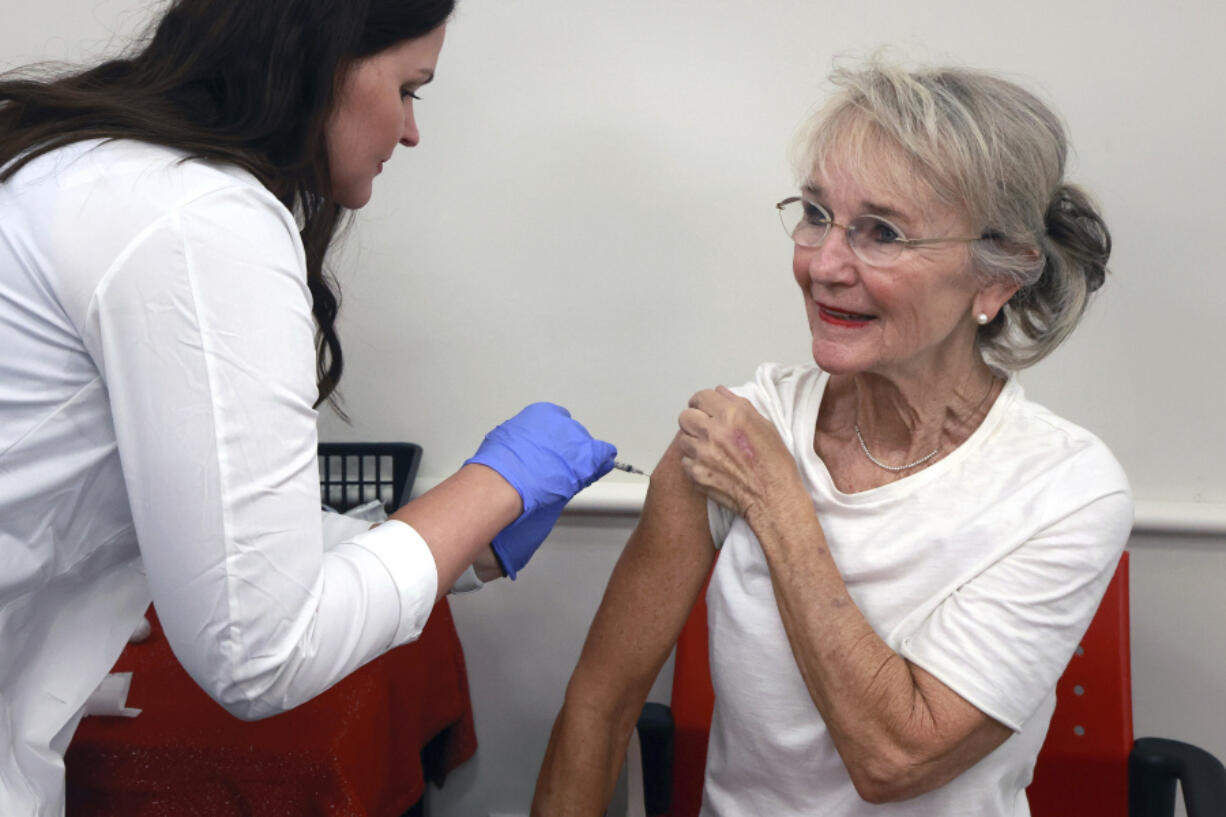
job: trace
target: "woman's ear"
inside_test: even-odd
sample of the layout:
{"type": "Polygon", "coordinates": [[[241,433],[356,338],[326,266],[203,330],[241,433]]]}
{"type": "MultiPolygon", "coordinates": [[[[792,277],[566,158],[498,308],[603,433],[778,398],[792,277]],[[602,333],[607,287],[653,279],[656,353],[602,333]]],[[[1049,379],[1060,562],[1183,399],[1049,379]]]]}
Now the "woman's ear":
{"type": "Polygon", "coordinates": [[[1020,286],[1017,282],[998,280],[984,285],[976,295],[972,305],[972,314],[976,316],[987,315],[987,320],[982,323],[989,323],[994,320],[1003,307],[1018,290],[1020,286]]]}

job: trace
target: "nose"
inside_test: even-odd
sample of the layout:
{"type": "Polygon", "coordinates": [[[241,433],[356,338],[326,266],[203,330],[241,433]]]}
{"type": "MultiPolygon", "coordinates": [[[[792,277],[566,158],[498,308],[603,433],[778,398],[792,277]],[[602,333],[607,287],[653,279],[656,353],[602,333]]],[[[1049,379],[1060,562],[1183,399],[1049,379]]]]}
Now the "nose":
{"type": "Polygon", "coordinates": [[[420,136],[415,119],[415,115],[411,104],[406,107],[406,111],[404,121],[404,126],[399,143],[409,148],[415,146],[420,142],[420,136]]]}
{"type": "Polygon", "coordinates": [[[803,247],[796,244],[796,261],[798,265],[803,261],[805,277],[811,282],[826,285],[849,285],[855,282],[857,276],[856,269],[857,258],[851,248],[846,229],[842,224],[833,224],[822,243],[816,247],[803,247]]]}

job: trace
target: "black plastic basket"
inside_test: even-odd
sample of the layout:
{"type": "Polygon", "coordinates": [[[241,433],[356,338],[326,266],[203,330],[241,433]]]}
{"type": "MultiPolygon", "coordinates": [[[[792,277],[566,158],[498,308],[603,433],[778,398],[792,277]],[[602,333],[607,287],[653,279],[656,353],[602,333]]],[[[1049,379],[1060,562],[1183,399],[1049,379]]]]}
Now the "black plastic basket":
{"type": "Polygon", "coordinates": [[[416,444],[399,442],[395,443],[318,443],[318,456],[322,504],[342,513],[374,499],[380,499],[389,515],[409,500],[422,455],[422,447],[416,444]]]}

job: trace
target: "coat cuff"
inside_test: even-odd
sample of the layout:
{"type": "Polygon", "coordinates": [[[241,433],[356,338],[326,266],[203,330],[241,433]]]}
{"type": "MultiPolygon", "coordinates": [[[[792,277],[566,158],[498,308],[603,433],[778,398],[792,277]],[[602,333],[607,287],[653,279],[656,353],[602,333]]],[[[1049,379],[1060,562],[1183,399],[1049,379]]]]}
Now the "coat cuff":
{"type": "Polygon", "coordinates": [[[435,604],[438,584],[438,571],[432,555],[425,541],[416,530],[404,522],[390,520],[350,540],[352,544],[370,552],[383,564],[392,580],[399,600],[399,619],[392,646],[396,646],[416,639],[420,634],[435,604]]]}

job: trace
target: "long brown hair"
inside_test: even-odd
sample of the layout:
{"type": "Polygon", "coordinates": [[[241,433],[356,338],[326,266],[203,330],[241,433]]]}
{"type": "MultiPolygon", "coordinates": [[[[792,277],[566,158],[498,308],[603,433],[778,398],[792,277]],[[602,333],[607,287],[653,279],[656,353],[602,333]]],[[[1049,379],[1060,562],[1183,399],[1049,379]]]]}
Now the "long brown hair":
{"type": "Polygon", "coordinates": [[[190,156],[234,163],[255,175],[299,220],[316,323],[319,402],[331,398],[343,371],[343,355],[335,327],[340,291],[324,267],[324,258],[345,212],[332,200],[323,129],[334,107],[338,81],[350,64],[402,41],[423,36],[448,20],[457,0],[174,0],[135,53],[84,70],[51,77],[38,77],[32,69],[20,69],[0,79],[0,184],[37,156],[82,140],[130,138],[180,149],[190,156]]]}

